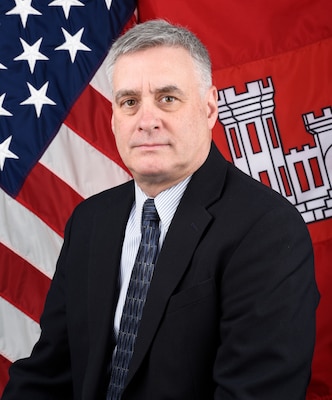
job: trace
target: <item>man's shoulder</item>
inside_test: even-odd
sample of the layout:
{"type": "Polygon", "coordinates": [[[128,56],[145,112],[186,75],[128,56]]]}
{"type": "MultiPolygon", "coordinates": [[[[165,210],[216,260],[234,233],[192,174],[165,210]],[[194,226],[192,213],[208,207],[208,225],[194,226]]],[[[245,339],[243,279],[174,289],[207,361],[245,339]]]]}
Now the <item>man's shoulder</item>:
{"type": "Polygon", "coordinates": [[[103,210],[110,207],[113,208],[119,206],[128,200],[133,201],[134,195],[134,186],[133,181],[129,181],[122,184],[95,194],[82,201],[74,210],[75,213],[87,213],[94,212],[98,210],[103,210]]]}

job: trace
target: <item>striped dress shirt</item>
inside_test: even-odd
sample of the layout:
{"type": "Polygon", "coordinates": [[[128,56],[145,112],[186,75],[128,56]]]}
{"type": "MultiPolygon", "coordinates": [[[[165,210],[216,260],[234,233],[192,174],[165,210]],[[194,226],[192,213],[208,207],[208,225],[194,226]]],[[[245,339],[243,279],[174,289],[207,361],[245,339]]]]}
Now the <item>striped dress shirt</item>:
{"type": "MultiPolygon", "coordinates": [[[[124,239],[120,264],[120,292],[114,322],[114,332],[117,337],[119,328],[123,308],[130,279],[131,274],[140,242],[141,236],[141,217],[144,202],[148,197],[139,187],[135,181],[135,201],[132,207],[127,224],[124,239]]],[[[154,200],[157,211],[160,218],[160,232],[159,248],[161,249],[164,240],[176,210],[187,186],[192,176],[190,176],[178,184],[162,192],[156,196],[154,200]]]]}

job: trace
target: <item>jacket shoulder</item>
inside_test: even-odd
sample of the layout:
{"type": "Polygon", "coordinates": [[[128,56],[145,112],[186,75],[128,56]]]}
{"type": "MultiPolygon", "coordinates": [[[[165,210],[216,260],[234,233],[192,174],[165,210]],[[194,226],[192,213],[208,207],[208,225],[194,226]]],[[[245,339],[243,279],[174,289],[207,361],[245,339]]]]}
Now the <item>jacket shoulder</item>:
{"type": "Polygon", "coordinates": [[[74,212],[83,212],[90,209],[97,209],[101,207],[107,206],[109,207],[115,204],[120,205],[118,204],[122,202],[126,199],[134,197],[134,187],[133,180],[125,183],[103,191],[93,195],[84,200],[79,204],[75,207],[74,212]]]}

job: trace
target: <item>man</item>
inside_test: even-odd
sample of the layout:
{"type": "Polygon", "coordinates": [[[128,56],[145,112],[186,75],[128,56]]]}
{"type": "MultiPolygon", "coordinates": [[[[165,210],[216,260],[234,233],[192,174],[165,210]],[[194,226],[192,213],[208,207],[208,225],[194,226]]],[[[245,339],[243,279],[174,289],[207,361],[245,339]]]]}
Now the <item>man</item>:
{"type": "Polygon", "coordinates": [[[11,378],[2,400],[80,399],[167,400],[218,400],[237,399],[297,400],[305,398],[315,337],[315,311],[318,301],[311,244],[304,222],[293,206],[275,192],[255,181],[224,160],[212,142],[211,131],[217,119],[217,92],[211,81],[211,66],[206,50],[195,36],[186,30],[161,21],[151,21],[136,26],[115,42],[108,57],[108,67],[113,99],[112,126],[119,152],[133,176],[133,181],[90,198],[78,206],[67,225],[64,242],[41,322],[42,334],[29,359],[18,361],[11,369],[11,378]],[[141,214],[146,198],[153,199],[160,221],[159,252],[146,299],[142,300],[143,314],[139,316],[132,350],[123,349],[123,321],[135,258],[141,237],[141,214]],[[130,353],[129,368],[118,366],[121,353],[130,353]],[[117,383],[116,370],[123,370],[123,383],[117,383]]]}

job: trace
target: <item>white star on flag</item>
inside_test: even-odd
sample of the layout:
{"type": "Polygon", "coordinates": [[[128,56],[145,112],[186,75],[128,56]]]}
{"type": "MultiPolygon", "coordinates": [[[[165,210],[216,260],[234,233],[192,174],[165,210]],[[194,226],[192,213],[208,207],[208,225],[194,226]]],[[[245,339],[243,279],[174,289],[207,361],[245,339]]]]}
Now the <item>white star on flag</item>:
{"type": "Polygon", "coordinates": [[[68,19],[69,15],[70,9],[72,6],[84,6],[84,5],[81,1],[77,0],[55,0],[50,3],[49,2],[49,6],[61,6],[63,9],[66,19],[68,19]]]}
{"type": "Polygon", "coordinates": [[[42,40],[42,38],[41,38],[31,46],[21,38],[20,39],[23,49],[23,53],[18,56],[14,58],[14,61],[25,60],[28,62],[30,69],[31,73],[35,72],[34,71],[35,65],[37,61],[42,60],[49,60],[49,58],[39,52],[40,47],[42,40]]]}
{"type": "Polygon", "coordinates": [[[11,116],[14,114],[12,114],[2,107],[6,93],[5,93],[0,96],[0,116],[11,116]]]}
{"type": "Polygon", "coordinates": [[[9,148],[12,138],[12,136],[11,136],[1,143],[0,144],[0,168],[1,172],[3,170],[5,161],[7,158],[18,159],[19,157],[15,154],[10,151],[9,148]]]}
{"type": "Polygon", "coordinates": [[[112,0],[105,0],[106,4],[108,10],[110,10],[112,2],[112,0]]]}
{"type": "Polygon", "coordinates": [[[57,50],[67,50],[69,51],[72,63],[74,63],[76,57],[77,51],[81,50],[84,51],[90,51],[92,50],[81,42],[81,38],[83,34],[85,28],[81,28],[75,35],[71,36],[64,28],[61,28],[65,38],[65,42],[60,46],[54,49],[57,50]]]}
{"type": "Polygon", "coordinates": [[[47,82],[38,90],[31,85],[31,84],[27,82],[27,83],[31,96],[24,101],[19,104],[22,105],[34,105],[36,110],[37,117],[39,118],[40,116],[43,105],[47,104],[50,105],[56,105],[56,103],[46,96],[46,93],[48,88],[49,82],[47,82]]]}
{"type": "Polygon", "coordinates": [[[0,63],[0,69],[6,69],[8,68],[4,65],[0,63]]]}
{"type": "Polygon", "coordinates": [[[39,11],[32,7],[31,4],[32,0],[15,0],[15,2],[16,6],[11,10],[6,13],[6,15],[20,15],[23,27],[25,28],[26,27],[27,19],[29,15],[42,15],[39,11]]]}

